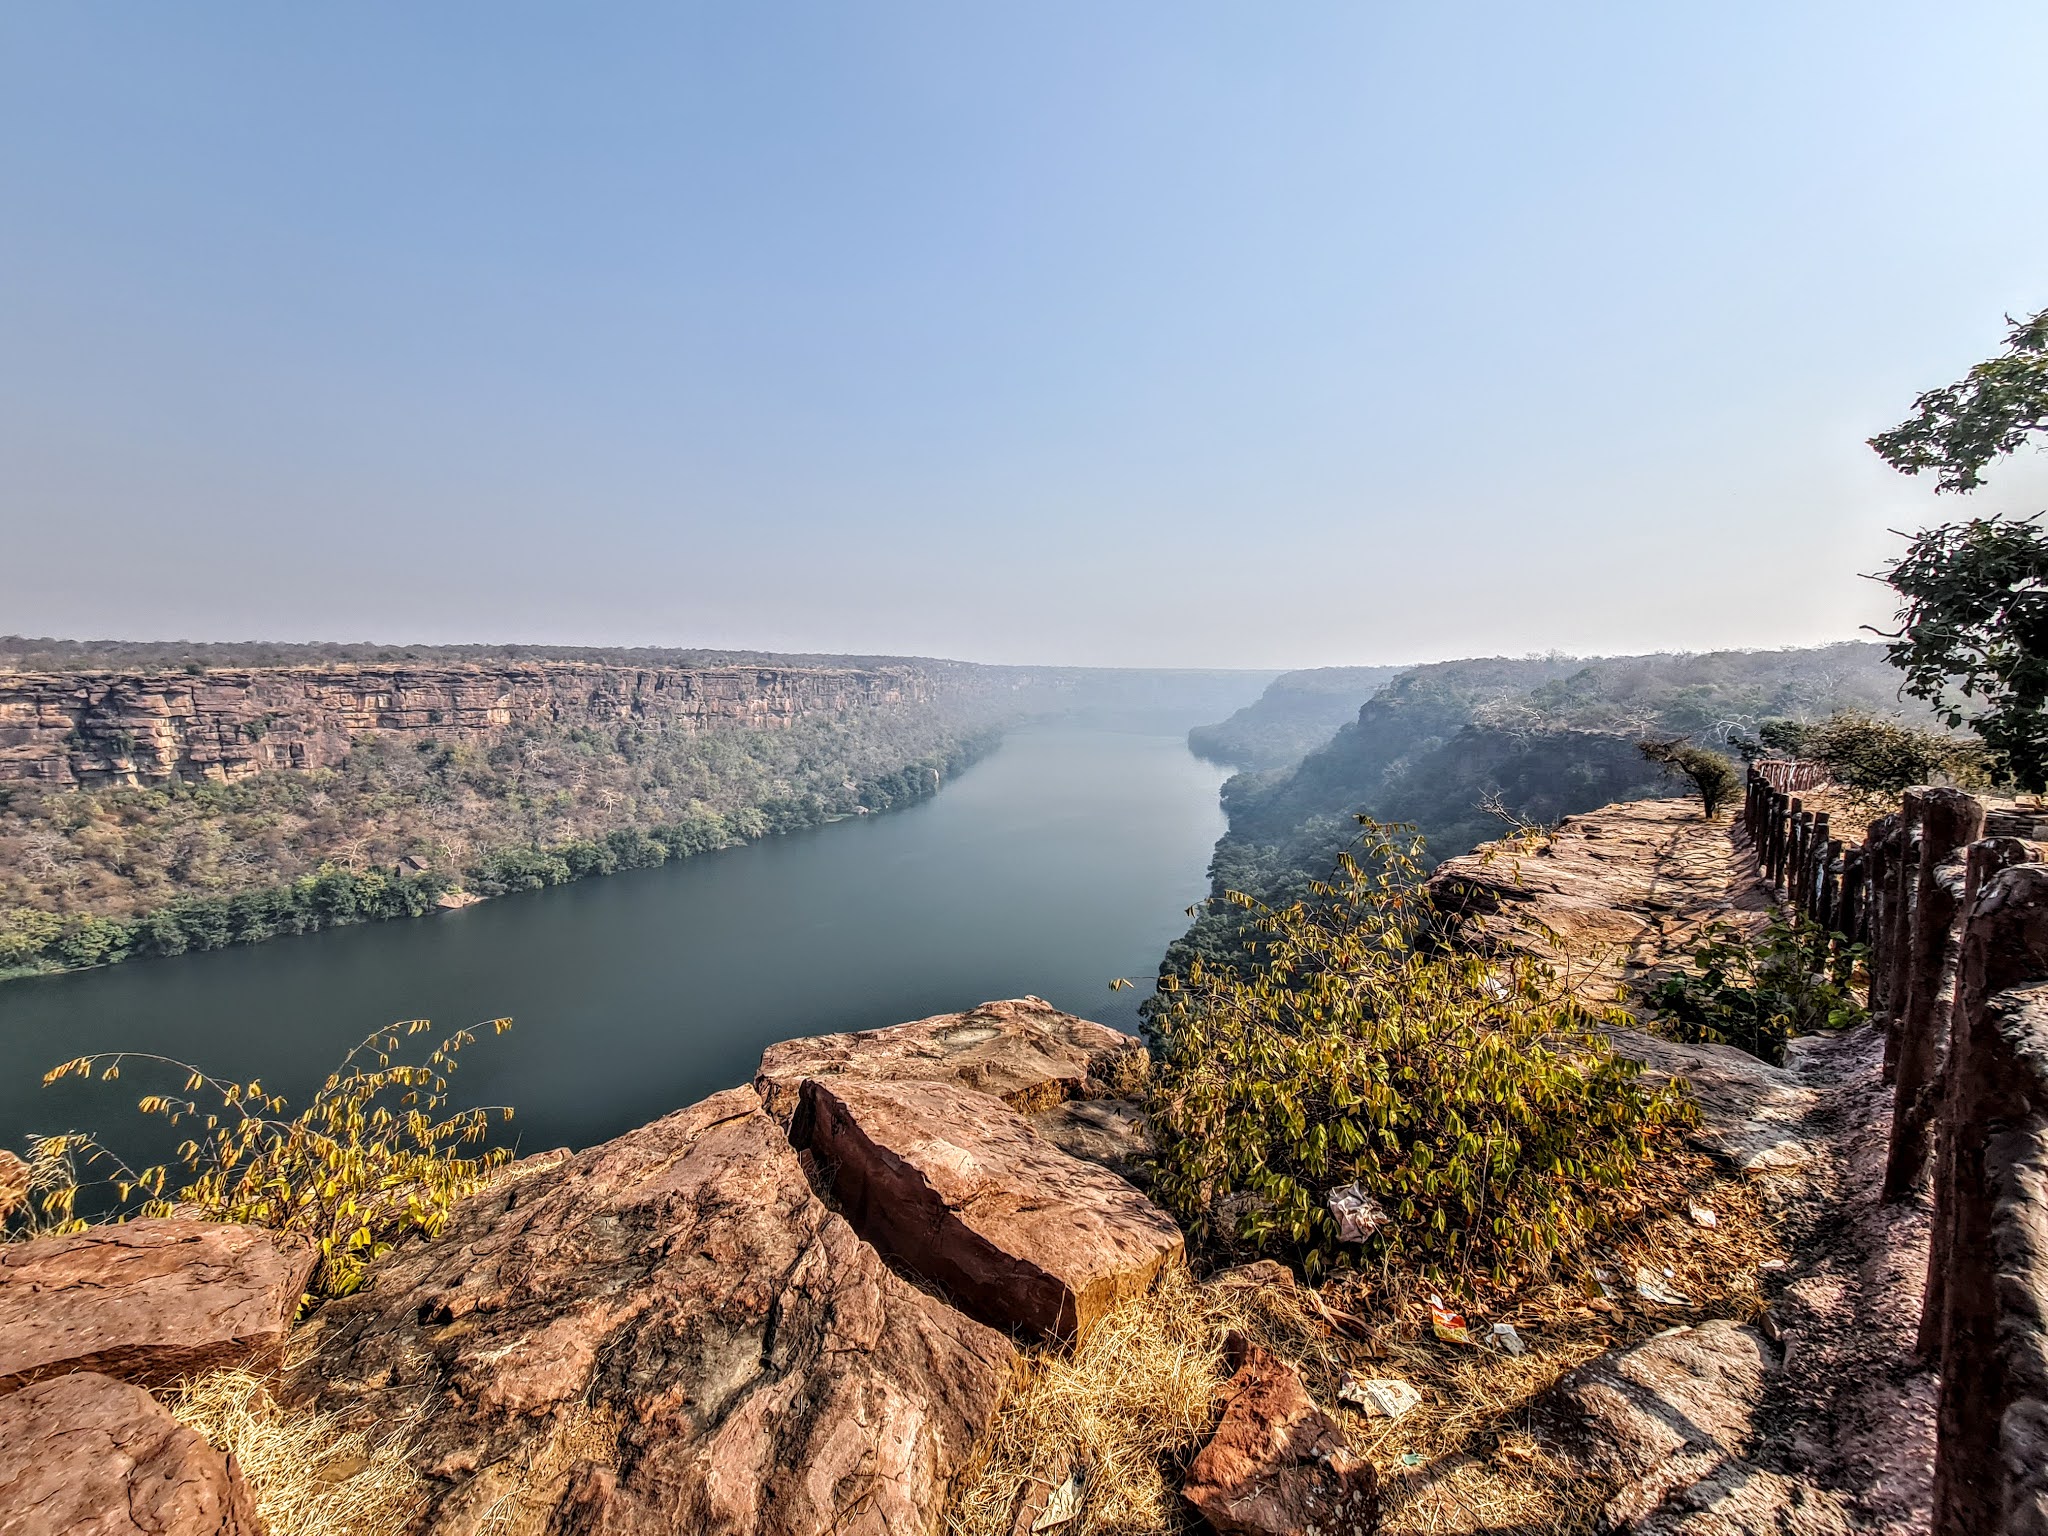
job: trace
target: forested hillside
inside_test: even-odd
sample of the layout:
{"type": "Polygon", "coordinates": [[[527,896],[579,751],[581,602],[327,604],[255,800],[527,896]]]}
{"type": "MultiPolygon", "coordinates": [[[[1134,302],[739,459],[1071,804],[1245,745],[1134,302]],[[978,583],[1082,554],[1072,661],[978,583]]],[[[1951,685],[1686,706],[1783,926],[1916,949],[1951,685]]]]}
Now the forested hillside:
{"type": "MultiPolygon", "coordinates": [[[[1636,750],[1642,738],[1683,736],[1724,750],[1768,719],[1818,720],[1845,708],[1929,718],[1923,705],[1901,706],[1882,645],[1852,642],[1814,649],[1604,658],[1493,658],[1432,664],[1408,669],[1376,693],[1330,741],[1291,767],[1236,775],[1222,789],[1230,826],[1211,862],[1212,891],[1240,890],[1267,900],[1287,899],[1330,871],[1337,853],[1357,834],[1356,813],[1414,826],[1427,838],[1430,861],[1462,853],[1507,829],[1511,820],[1546,822],[1607,803],[1674,792],[1673,780],[1636,750]]],[[[1206,910],[1168,957],[1177,964],[1189,943],[1212,956],[1234,953],[1238,926],[1233,914],[1206,910]]]]}
{"type": "Polygon", "coordinates": [[[1256,770],[1290,765],[1331,738],[1337,729],[1356,718],[1358,709],[1382,687],[1406,670],[1396,666],[1315,668],[1286,673],[1275,679],[1258,699],[1217,724],[1194,727],[1188,734],[1189,748],[1198,755],[1233,767],[1256,770]]]}

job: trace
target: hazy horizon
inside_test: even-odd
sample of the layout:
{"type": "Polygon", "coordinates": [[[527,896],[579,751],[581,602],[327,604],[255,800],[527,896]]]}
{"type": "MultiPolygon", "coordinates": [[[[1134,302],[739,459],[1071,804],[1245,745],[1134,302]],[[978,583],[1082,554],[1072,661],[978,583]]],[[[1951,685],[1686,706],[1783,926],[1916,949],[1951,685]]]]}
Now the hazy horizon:
{"type": "Polygon", "coordinates": [[[395,636],[361,643],[637,646],[1262,671],[1473,656],[1769,649],[1855,639],[1893,607],[1870,573],[1902,546],[1886,530],[2048,504],[2048,461],[2028,454],[1967,500],[1891,474],[1862,443],[2000,344],[2003,316],[2048,306],[2048,208],[2029,194],[2048,109],[2035,77],[2048,9],[2006,0],[1943,6],[1743,3],[1694,13],[1608,4],[1397,11],[1326,3],[1273,14],[1212,4],[959,10],[888,0],[848,9],[808,1],[766,9],[439,7],[20,8],[0,28],[0,536],[9,560],[0,631],[81,638],[395,636]]]}

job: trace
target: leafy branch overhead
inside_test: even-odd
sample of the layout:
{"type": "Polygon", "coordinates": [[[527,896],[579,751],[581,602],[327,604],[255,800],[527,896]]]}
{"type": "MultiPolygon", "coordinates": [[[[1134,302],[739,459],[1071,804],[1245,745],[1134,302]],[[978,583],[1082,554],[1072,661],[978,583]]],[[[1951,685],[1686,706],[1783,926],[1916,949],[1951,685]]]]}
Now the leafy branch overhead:
{"type": "MultiPolygon", "coordinates": [[[[1986,744],[1999,767],[2029,791],[2048,787],[2048,534],[2036,518],[1981,518],[1929,528],[1914,537],[1906,553],[1882,575],[1902,597],[1887,656],[1906,676],[1905,692],[1936,705],[1952,729],[1968,722],[1986,744]]],[[[1983,483],[1982,469],[2048,427],[2048,310],[2011,329],[2004,354],[1977,365],[1959,383],[1921,395],[1914,418],[1869,440],[1881,457],[1905,474],[1938,471],[1938,491],[1969,492],[1983,483]]]]}

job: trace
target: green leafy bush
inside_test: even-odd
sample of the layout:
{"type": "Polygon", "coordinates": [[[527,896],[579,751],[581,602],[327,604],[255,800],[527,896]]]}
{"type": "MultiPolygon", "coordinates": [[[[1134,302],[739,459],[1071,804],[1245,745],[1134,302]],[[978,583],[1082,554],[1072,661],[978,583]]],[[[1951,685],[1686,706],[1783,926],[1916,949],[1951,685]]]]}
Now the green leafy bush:
{"type": "MultiPolygon", "coordinates": [[[[74,1058],[45,1074],[45,1084],[72,1077],[115,1081],[131,1065],[169,1070],[184,1084],[179,1094],[148,1093],[138,1101],[142,1112],[194,1130],[171,1163],[134,1170],[86,1134],[42,1138],[33,1149],[38,1167],[81,1168],[112,1188],[119,1215],[161,1216],[179,1208],[207,1219],[252,1224],[307,1237],[319,1246],[320,1258],[308,1284],[312,1299],[343,1295],[359,1288],[369,1263],[407,1233],[437,1234],[454,1202],[478,1189],[510,1152],[482,1145],[492,1123],[511,1120],[509,1107],[448,1109],[449,1077],[475,1032],[462,1029],[441,1040],[418,1061],[399,1060],[407,1039],[428,1030],[428,1021],[417,1020],[376,1031],[352,1049],[302,1112],[292,1116],[284,1098],[265,1092],[260,1082],[229,1082],[168,1058],[131,1052],[74,1058]]],[[[44,1230],[75,1230],[82,1185],[74,1174],[45,1189],[30,1217],[44,1230]]],[[[501,1034],[512,1021],[498,1018],[486,1026],[501,1034]]]]}
{"type": "Polygon", "coordinates": [[[1646,740],[1638,743],[1638,748],[1646,759],[1660,764],[1686,778],[1702,800],[1704,817],[1711,819],[1717,814],[1720,806],[1740,788],[1742,780],[1731,762],[1719,754],[1681,740],[1646,740]]]}
{"type": "Polygon", "coordinates": [[[1420,847],[1365,819],[1362,845],[1304,900],[1274,911],[1235,893],[1226,899],[1252,915],[1257,957],[1243,971],[1191,962],[1184,978],[1164,977],[1146,1024],[1158,1058],[1150,1112],[1159,1144],[1154,1188],[1200,1243],[1286,1258],[1312,1275],[1342,1263],[1375,1264],[1438,1276],[1484,1269],[1502,1277],[1574,1247],[1600,1220],[1604,1196],[1625,1186],[1666,1127],[1692,1113],[1681,1088],[1643,1085],[1637,1064],[1615,1055],[1582,1008],[1560,993],[1546,969],[1528,960],[1501,962],[1423,948],[1430,908],[1421,883],[1420,847]],[[1331,1189],[1356,1183],[1388,1218],[1361,1243],[1344,1244],[1326,1202],[1331,1189]]]}
{"type": "Polygon", "coordinates": [[[1864,1016],[1849,984],[1853,969],[1863,952],[1859,947],[1831,945],[1831,936],[1812,923],[1773,921],[1753,937],[1722,923],[1710,924],[1692,957],[1695,970],[1663,978],[1647,989],[1646,999],[1665,1031],[1681,1042],[1731,1044],[1774,1064],[1783,1064],[1786,1042],[1795,1035],[1851,1026],[1864,1016]]]}
{"type": "Polygon", "coordinates": [[[1826,764],[1831,778],[1849,787],[1873,793],[1896,794],[1911,786],[1944,780],[1967,787],[1981,787],[1989,783],[1988,754],[1981,743],[1861,713],[1841,712],[1807,730],[1803,755],[1826,764]]]}

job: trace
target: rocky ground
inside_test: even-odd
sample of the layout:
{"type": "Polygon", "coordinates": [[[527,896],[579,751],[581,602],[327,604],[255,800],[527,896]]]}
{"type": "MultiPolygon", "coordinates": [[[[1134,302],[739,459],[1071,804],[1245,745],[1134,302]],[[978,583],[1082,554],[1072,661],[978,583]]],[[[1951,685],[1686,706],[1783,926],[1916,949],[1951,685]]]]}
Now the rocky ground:
{"type": "MultiPolygon", "coordinates": [[[[528,1160],[462,1205],[438,1240],[400,1245],[359,1292],[291,1325],[310,1253],[266,1234],[187,1221],[140,1223],[0,1247],[0,1535],[271,1536],[698,1531],[786,1536],[1207,1528],[1235,1533],[1634,1530],[1704,1536],[1924,1529],[1931,1455],[1931,1384],[1910,1360],[1927,1235],[1921,1210],[1876,1204],[1887,1111],[1869,1031],[1796,1043],[1786,1068],[1617,1028],[1617,1046],[1695,1085],[1702,1124],[1634,1190],[1635,1212],[1574,1270],[1518,1295],[1465,1303],[1478,1345],[1441,1338],[1411,1299],[1304,1289],[1273,1265],[1189,1280],[1179,1230],[1126,1176],[1141,1173],[1143,1055],[1127,1037],[1023,998],[879,1031],[790,1042],[766,1054],[757,1078],[597,1148],[528,1160]],[[255,1406],[233,1421],[195,1414],[192,1380],[219,1383],[225,1369],[255,1406]],[[1402,1380],[1417,1402],[1390,1418],[1357,1383],[1402,1380]],[[1484,1346],[1494,1321],[1518,1328],[1523,1353],[1484,1346]],[[292,1458],[265,1449],[297,1425],[292,1458]]],[[[1709,920],[1761,923],[1767,907],[1744,851],[1682,802],[1651,802],[1572,819],[1553,839],[1446,864],[1437,882],[1474,944],[1552,948],[1590,999],[1613,1000],[1630,976],[1674,962],[1709,920]]]]}

